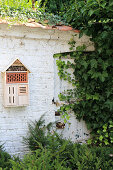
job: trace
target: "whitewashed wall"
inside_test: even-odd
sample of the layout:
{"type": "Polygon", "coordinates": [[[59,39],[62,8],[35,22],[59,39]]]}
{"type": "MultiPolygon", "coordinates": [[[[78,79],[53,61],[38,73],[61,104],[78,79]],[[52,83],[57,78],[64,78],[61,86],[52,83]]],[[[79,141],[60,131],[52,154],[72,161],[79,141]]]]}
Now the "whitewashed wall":
{"type": "MultiPolygon", "coordinates": [[[[61,134],[62,134],[63,137],[67,139],[71,139],[73,142],[77,142],[84,143],[86,139],[88,139],[90,137],[89,132],[87,129],[85,122],[83,120],[79,121],[76,118],[74,114],[75,113],[69,113],[70,117],[70,118],[65,125],[65,128],[63,129],[57,129],[57,132],[61,134]]],[[[56,64],[56,60],[58,59],[55,59],[54,64],[54,74],[55,72],[54,77],[55,81],[54,82],[54,98],[55,102],[59,103],[56,106],[55,110],[58,110],[60,106],[61,104],[62,106],[62,102],[59,100],[58,95],[59,94],[67,90],[67,89],[71,89],[73,88],[71,84],[64,80],[63,79],[61,80],[58,75],[58,70],[56,64]]],[[[55,116],[56,123],[57,122],[62,122],[60,123],[64,122],[61,116],[55,116]]],[[[73,62],[73,59],[69,59],[68,57],[68,59],[62,58],[62,60],[66,62],[68,61],[73,62]]],[[[72,69],[68,69],[69,73],[73,73],[73,70],[72,69]]]]}
{"type": "MultiPolygon", "coordinates": [[[[65,52],[69,52],[69,47],[68,42],[74,33],[75,32],[69,31],[65,32],[56,30],[45,30],[41,28],[31,28],[24,26],[14,26],[10,27],[6,24],[0,24],[0,74],[1,72],[0,79],[0,140],[4,145],[6,151],[13,155],[14,154],[24,154],[24,152],[27,149],[22,142],[24,136],[26,136],[27,130],[27,123],[31,121],[38,120],[42,114],[45,114],[46,123],[51,121],[55,121],[55,109],[56,109],[54,104],[52,104],[52,100],[55,94],[55,90],[54,88],[56,79],[57,79],[55,70],[54,65],[54,60],[53,55],[56,53],[65,52]],[[29,68],[32,73],[29,74],[30,101],[30,105],[26,107],[8,108],[3,107],[3,81],[2,72],[14,59],[19,58],[29,68]]],[[[72,117],[71,119],[73,123],[71,131],[79,129],[78,134],[81,127],[81,134],[87,130],[82,130],[85,128],[84,123],[80,123],[72,117]]],[[[88,50],[92,50],[94,49],[92,45],[87,37],[83,37],[82,39],[78,39],[78,35],[76,38],[77,45],[83,44],[85,42],[88,46],[88,50]]],[[[65,135],[71,133],[66,131],[65,135]]]]}

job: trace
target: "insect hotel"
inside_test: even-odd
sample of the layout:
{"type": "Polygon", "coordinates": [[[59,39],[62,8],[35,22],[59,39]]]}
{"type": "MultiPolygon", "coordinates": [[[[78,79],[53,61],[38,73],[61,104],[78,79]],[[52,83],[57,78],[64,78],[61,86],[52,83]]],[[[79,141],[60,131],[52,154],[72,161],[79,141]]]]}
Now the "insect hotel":
{"type": "Polygon", "coordinates": [[[19,59],[17,59],[3,72],[4,80],[4,106],[7,107],[12,107],[23,106],[27,106],[29,103],[29,90],[28,86],[29,84],[28,75],[30,71],[21,63],[19,59]]]}

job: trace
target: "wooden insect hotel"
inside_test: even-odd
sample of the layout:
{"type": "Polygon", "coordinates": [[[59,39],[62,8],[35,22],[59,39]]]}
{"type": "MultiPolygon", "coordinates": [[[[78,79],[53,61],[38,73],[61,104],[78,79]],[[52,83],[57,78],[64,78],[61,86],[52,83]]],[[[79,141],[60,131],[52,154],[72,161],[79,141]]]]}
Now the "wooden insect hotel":
{"type": "Polygon", "coordinates": [[[16,59],[11,65],[7,67],[3,73],[4,81],[4,106],[7,107],[12,107],[23,106],[27,106],[29,103],[29,84],[28,75],[30,71],[26,68],[26,66],[22,64],[22,62],[18,59],[16,59]]]}

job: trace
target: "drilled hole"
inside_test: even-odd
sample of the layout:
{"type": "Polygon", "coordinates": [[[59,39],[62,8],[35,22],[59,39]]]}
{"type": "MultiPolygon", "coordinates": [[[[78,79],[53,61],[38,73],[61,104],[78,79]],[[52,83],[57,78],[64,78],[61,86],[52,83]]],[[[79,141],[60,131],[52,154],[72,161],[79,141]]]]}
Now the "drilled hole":
{"type": "Polygon", "coordinates": [[[13,97],[13,104],[14,102],[14,95],[13,97]]]}
{"type": "Polygon", "coordinates": [[[13,88],[13,95],[14,93],[14,86],[13,88]]]}
{"type": "Polygon", "coordinates": [[[10,93],[10,86],[9,88],[9,95],[10,93]]]}
{"type": "Polygon", "coordinates": [[[55,116],[60,116],[60,113],[57,111],[55,111],[55,116]]]}
{"type": "Polygon", "coordinates": [[[56,124],[56,128],[60,129],[64,129],[65,128],[65,124],[61,122],[57,122],[56,124]]]}

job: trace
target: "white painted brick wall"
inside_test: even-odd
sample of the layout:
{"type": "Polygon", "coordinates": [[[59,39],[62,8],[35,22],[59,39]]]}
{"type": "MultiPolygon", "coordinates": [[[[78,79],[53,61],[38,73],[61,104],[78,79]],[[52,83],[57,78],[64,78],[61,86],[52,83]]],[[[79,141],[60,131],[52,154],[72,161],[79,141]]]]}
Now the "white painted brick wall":
{"type": "MultiPolygon", "coordinates": [[[[39,119],[41,115],[45,114],[46,119],[46,123],[51,121],[55,121],[55,106],[51,103],[54,96],[54,60],[53,55],[56,53],[65,52],[69,51],[69,47],[68,42],[74,33],[71,31],[66,32],[62,32],[57,30],[46,30],[39,28],[30,28],[23,26],[13,26],[10,28],[5,24],[0,24],[0,73],[14,60],[18,57],[31,71],[32,73],[29,74],[30,103],[30,105],[26,107],[8,108],[3,107],[3,78],[1,73],[0,76],[0,142],[4,144],[6,151],[13,155],[14,154],[24,154],[24,151],[26,151],[26,147],[22,142],[24,136],[26,136],[28,122],[33,121],[39,119]]],[[[88,50],[95,50],[87,37],[83,37],[80,41],[76,36],[77,45],[85,42],[89,45],[88,50]]],[[[74,122],[73,126],[77,127],[79,123],[73,118],[74,122]]],[[[80,128],[84,128],[84,126],[80,128]]]]}

